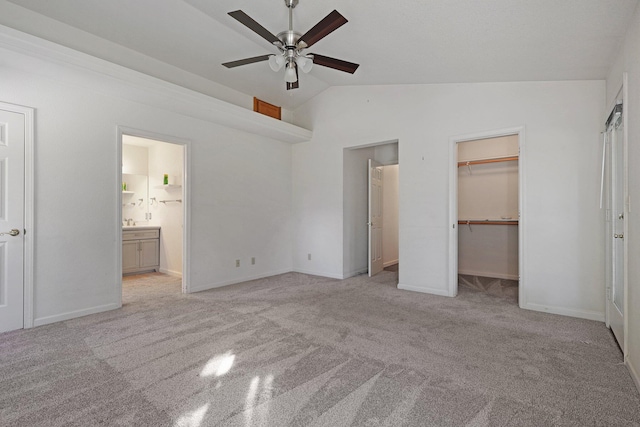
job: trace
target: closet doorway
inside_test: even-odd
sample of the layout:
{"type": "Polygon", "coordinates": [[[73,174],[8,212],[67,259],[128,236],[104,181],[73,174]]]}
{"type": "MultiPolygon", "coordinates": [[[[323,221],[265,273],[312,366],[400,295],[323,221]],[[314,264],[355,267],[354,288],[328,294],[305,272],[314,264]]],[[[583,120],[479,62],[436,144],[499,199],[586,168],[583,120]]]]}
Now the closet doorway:
{"type": "Polygon", "coordinates": [[[508,303],[523,305],[523,293],[521,277],[522,253],[522,208],[521,131],[512,130],[502,132],[452,139],[452,151],[451,222],[452,232],[450,258],[451,269],[450,286],[451,297],[457,295],[459,286],[499,297],[508,303]]]}
{"type": "Polygon", "coordinates": [[[119,135],[119,145],[120,159],[118,171],[120,180],[120,206],[121,250],[118,258],[121,262],[122,278],[119,295],[137,294],[155,287],[175,287],[176,292],[188,293],[188,279],[185,266],[187,233],[188,199],[186,190],[187,164],[187,144],[167,138],[137,131],[121,131],[119,135]]]}

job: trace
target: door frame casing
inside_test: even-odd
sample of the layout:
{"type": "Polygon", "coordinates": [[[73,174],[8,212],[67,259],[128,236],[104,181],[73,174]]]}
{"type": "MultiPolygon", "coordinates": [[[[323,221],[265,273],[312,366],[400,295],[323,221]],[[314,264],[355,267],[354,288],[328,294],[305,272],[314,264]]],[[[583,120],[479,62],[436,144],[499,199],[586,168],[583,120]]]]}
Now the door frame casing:
{"type": "Polygon", "coordinates": [[[453,297],[457,296],[458,290],[458,185],[457,143],[513,135],[518,135],[519,156],[518,161],[518,208],[519,212],[518,225],[518,246],[519,306],[523,309],[526,305],[526,278],[524,246],[526,226],[525,217],[525,158],[525,126],[515,127],[455,136],[449,138],[449,156],[450,160],[449,173],[449,259],[448,296],[453,297]]]}
{"type": "MultiPolygon", "coordinates": [[[[623,260],[624,264],[623,275],[624,309],[623,318],[624,332],[623,361],[628,364],[628,344],[629,338],[628,334],[629,328],[629,313],[628,267],[629,263],[628,258],[628,239],[623,239],[624,251],[624,256],[623,260]]],[[[624,146],[623,151],[624,158],[623,163],[624,173],[624,193],[625,221],[623,227],[624,236],[629,236],[629,219],[628,214],[630,210],[628,162],[628,115],[623,109],[623,142],[624,146]]],[[[628,84],[628,72],[623,72],[623,102],[629,103],[628,84]]]]}
{"type": "Polygon", "coordinates": [[[116,229],[118,230],[116,242],[116,274],[115,283],[116,301],[121,308],[122,304],[122,190],[122,143],[123,135],[126,135],[148,139],[160,142],[182,146],[183,150],[182,181],[183,228],[182,239],[182,293],[190,293],[190,266],[189,245],[191,233],[190,178],[190,167],[191,157],[190,153],[191,141],[187,139],[124,126],[117,126],[116,151],[116,179],[118,184],[116,188],[116,229]]]}
{"type": "Polygon", "coordinates": [[[25,120],[24,161],[24,232],[23,237],[24,241],[23,260],[23,329],[33,328],[34,324],[33,301],[34,303],[34,285],[33,281],[34,273],[34,237],[35,233],[34,224],[35,188],[34,184],[35,180],[34,153],[35,131],[35,109],[33,108],[10,103],[0,102],[0,109],[24,115],[25,120]]]}

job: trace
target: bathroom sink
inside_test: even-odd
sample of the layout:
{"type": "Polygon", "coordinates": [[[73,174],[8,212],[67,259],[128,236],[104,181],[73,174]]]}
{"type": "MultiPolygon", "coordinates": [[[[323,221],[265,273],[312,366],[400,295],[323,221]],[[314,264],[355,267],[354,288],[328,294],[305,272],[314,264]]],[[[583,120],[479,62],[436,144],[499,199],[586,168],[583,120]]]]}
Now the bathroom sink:
{"type": "Polygon", "coordinates": [[[133,225],[131,226],[124,226],[122,227],[123,231],[142,230],[151,230],[160,229],[160,226],[152,225],[133,225]]]}

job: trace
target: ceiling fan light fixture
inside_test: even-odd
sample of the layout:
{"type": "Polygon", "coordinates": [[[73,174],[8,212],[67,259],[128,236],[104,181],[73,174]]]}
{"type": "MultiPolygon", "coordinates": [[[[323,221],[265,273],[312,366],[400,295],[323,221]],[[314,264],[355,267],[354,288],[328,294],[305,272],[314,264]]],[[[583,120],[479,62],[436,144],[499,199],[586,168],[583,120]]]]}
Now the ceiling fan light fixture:
{"type": "Polygon", "coordinates": [[[294,83],[298,80],[294,62],[290,61],[287,65],[284,78],[286,82],[290,83],[294,83]]]}
{"type": "Polygon", "coordinates": [[[299,56],[296,58],[296,62],[298,66],[302,71],[305,74],[310,72],[312,68],[313,64],[313,62],[311,58],[304,56],[299,56]]]}
{"type": "Polygon", "coordinates": [[[275,72],[279,71],[281,69],[285,62],[285,58],[283,56],[279,55],[270,55],[268,60],[270,68],[275,72]]]}

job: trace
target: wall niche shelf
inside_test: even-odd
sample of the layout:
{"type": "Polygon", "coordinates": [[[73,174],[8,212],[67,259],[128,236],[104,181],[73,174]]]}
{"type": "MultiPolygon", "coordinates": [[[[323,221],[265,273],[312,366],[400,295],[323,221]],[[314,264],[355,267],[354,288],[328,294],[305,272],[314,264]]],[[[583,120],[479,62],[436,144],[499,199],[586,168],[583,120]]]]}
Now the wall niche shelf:
{"type": "Polygon", "coordinates": [[[135,192],[133,191],[123,190],[122,193],[124,195],[128,195],[135,194],[135,192]]]}
{"type": "Polygon", "coordinates": [[[161,189],[169,190],[174,189],[179,189],[183,187],[181,185],[171,184],[168,184],[164,185],[159,185],[154,188],[161,189]]]}

